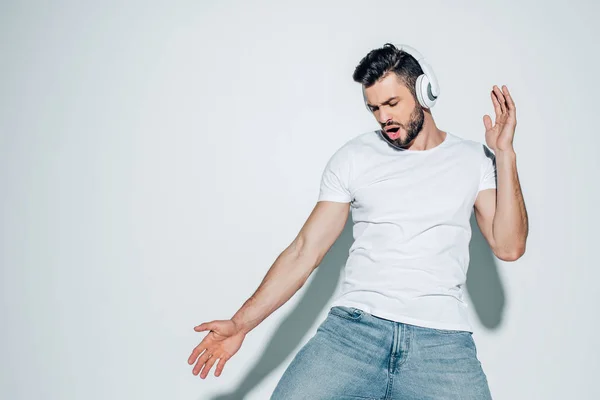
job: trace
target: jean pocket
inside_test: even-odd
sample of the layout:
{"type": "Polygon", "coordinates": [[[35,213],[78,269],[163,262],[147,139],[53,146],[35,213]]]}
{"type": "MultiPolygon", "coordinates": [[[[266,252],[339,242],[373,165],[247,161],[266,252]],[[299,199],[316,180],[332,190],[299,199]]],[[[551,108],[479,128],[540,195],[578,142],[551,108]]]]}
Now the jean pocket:
{"type": "Polygon", "coordinates": [[[359,321],[363,317],[364,313],[363,311],[359,309],[354,307],[342,306],[335,306],[330,309],[329,314],[349,320],[355,321],[359,321]]]}

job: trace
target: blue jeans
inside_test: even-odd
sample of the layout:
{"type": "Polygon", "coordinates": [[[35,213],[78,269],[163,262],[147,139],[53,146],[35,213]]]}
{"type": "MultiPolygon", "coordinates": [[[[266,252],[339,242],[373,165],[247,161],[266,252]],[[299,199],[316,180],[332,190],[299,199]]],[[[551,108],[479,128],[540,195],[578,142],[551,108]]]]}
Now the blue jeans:
{"type": "Polygon", "coordinates": [[[271,400],[350,400],[365,399],[378,400],[473,399],[482,400],[491,399],[486,376],[477,357],[476,348],[471,333],[466,331],[440,330],[416,326],[380,318],[354,307],[336,306],[331,308],[327,317],[318,328],[316,334],[301,348],[285,371],[271,396],[271,400]]]}

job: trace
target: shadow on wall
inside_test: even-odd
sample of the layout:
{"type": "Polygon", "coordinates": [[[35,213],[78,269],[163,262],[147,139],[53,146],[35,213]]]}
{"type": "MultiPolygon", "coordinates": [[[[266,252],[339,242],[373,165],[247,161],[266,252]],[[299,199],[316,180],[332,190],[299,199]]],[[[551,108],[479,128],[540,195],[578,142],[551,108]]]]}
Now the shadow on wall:
{"type": "Polygon", "coordinates": [[[504,289],[498,273],[498,270],[493,253],[478,227],[474,213],[472,212],[470,220],[472,232],[472,236],[469,247],[470,259],[469,268],[467,274],[466,288],[470,298],[470,305],[474,310],[481,324],[489,329],[496,329],[501,325],[505,303],[504,289]]]}
{"type": "MultiPolygon", "coordinates": [[[[329,303],[336,288],[348,256],[349,250],[353,242],[352,227],[352,220],[350,216],[343,231],[321,263],[313,272],[314,276],[295,307],[285,318],[273,335],[261,356],[255,363],[247,368],[247,374],[233,392],[213,396],[210,400],[242,400],[268,375],[282,364],[299,345],[302,339],[315,323],[324,306],[329,303]]],[[[470,265],[467,276],[467,287],[472,306],[482,324],[489,329],[496,329],[500,323],[504,306],[504,296],[493,254],[480,232],[473,213],[470,221],[473,234],[470,245],[470,265]]]]}

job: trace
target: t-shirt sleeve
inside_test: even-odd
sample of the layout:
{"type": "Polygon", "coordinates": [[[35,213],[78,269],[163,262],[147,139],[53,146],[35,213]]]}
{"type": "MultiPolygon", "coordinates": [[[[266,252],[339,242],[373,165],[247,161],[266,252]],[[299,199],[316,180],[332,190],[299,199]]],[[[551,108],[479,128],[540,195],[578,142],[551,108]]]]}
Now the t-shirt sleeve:
{"type": "Polygon", "coordinates": [[[481,176],[480,180],[479,191],[487,189],[492,189],[497,187],[497,180],[496,159],[494,154],[487,146],[483,145],[483,159],[481,167],[481,176]]]}
{"type": "Polygon", "coordinates": [[[346,147],[343,147],[334,153],[327,163],[322,173],[318,201],[329,201],[350,203],[352,199],[351,193],[349,188],[350,182],[350,164],[351,160],[346,147]]]}

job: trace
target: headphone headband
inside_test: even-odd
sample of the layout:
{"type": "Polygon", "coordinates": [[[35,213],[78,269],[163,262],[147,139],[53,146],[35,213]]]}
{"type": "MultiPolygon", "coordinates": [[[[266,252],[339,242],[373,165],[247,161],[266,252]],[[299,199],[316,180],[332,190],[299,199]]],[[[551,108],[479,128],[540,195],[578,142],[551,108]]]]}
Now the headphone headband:
{"type": "Polygon", "coordinates": [[[433,96],[437,98],[440,92],[439,85],[436,77],[432,69],[426,61],[424,56],[414,48],[410,46],[405,44],[399,45],[394,45],[399,49],[408,53],[415,58],[421,67],[424,73],[428,78],[431,85],[431,92],[433,96]]]}

